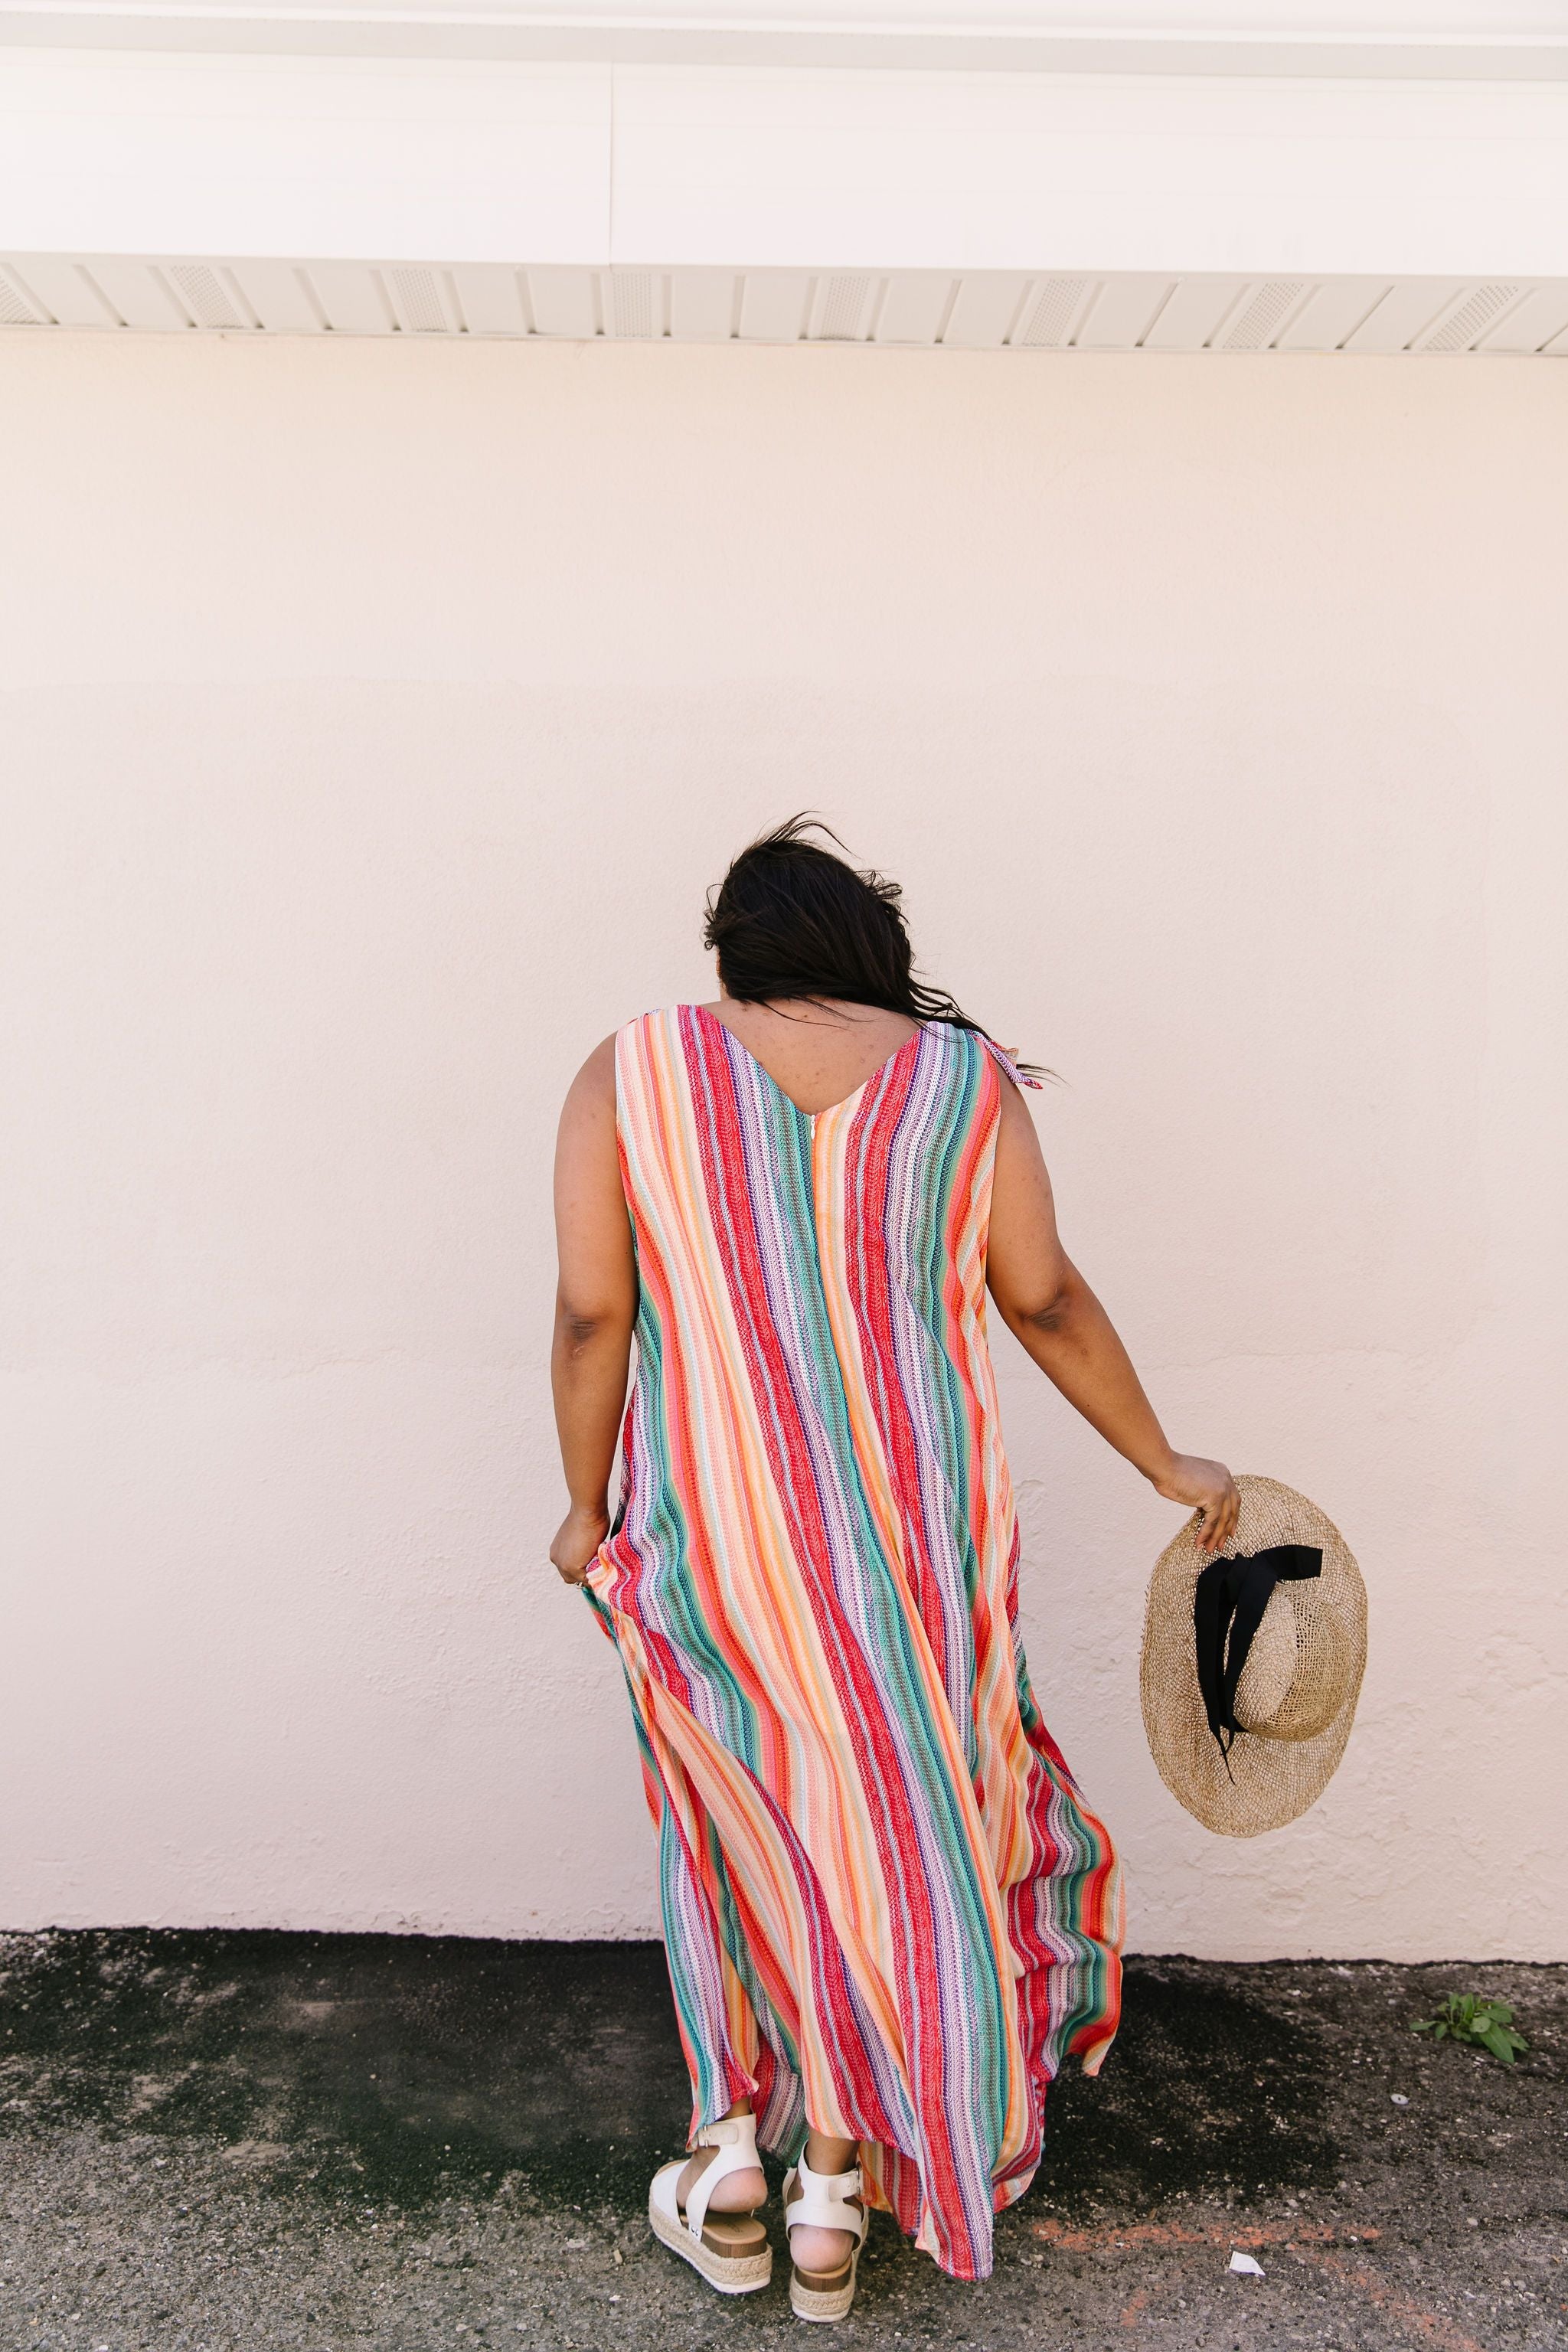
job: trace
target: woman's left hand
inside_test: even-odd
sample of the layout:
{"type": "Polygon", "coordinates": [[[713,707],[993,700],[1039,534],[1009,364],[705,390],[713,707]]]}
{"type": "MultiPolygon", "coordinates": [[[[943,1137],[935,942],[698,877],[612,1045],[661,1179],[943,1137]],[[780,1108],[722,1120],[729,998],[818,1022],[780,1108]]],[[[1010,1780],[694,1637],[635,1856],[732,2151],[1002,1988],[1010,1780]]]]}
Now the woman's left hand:
{"type": "Polygon", "coordinates": [[[1229,1540],[1237,1527],[1240,1497],[1232,1475],[1225,1464],[1192,1455],[1173,1454],[1161,1475],[1152,1478],[1156,1492],[1165,1498],[1196,1510],[1204,1520],[1199,1549],[1212,1556],[1229,1540]]]}
{"type": "Polygon", "coordinates": [[[571,1585],[581,1585],[609,1529],[609,1515],[605,1512],[585,1512],[574,1507],[563,1521],[550,1547],[549,1557],[563,1581],[571,1585]]]}

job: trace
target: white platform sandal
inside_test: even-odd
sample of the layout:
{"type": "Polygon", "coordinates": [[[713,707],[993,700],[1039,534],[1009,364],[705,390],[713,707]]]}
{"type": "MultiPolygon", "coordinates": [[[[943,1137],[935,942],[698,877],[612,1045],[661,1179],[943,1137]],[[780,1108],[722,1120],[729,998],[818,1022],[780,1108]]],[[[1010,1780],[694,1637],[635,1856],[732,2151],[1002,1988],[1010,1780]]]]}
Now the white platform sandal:
{"type": "Polygon", "coordinates": [[[814,2173],[803,2156],[797,2168],[790,2169],[783,2187],[786,2232],[802,2224],[850,2232],[855,2242],[847,2259],[832,2273],[805,2273],[791,2261],[791,2305],[797,2317],[810,2321],[835,2322],[847,2316],[855,2298],[858,2265],[870,2219],[864,2204],[848,2201],[862,2196],[862,2178],[858,2164],[836,2176],[814,2173]]]}
{"type": "Polygon", "coordinates": [[[719,2152],[698,2177],[683,2212],[679,2199],[679,2182],[689,2156],[662,2166],[650,2183],[648,2210],[649,2226],[660,2242],[689,2263],[721,2294],[745,2294],[766,2286],[771,2277],[773,2255],[764,2226],[752,2212],[708,2213],[715,2184],[730,2174],[759,2166],[753,2116],[747,2114],[711,2123],[698,2132],[694,2148],[713,2147],[719,2152]]]}

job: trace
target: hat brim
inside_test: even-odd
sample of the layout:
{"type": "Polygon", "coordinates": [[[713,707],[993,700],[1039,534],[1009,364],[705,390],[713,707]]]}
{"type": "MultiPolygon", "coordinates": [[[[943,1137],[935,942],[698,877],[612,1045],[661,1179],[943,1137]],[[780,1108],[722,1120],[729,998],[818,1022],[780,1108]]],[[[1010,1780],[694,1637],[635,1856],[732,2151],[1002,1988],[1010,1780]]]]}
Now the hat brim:
{"type": "Polygon", "coordinates": [[[1246,1475],[1236,1480],[1242,1498],[1237,1530],[1225,1552],[1248,1555],[1276,1544],[1306,1544],[1322,1550],[1321,1580],[1313,1603],[1331,1615],[1345,1649],[1342,1696],[1331,1721],[1317,1735],[1303,1740],[1274,1739],[1241,1732],[1225,1756],[1210,1729],[1198,1683],[1193,1601],[1198,1577],[1210,1558],[1199,1546],[1196,1516],[1155,1562],[1149,1587],[1141,1664],[1142,1709],[1151,1752],[1166,1786],[1188,1812],[1218,1835],[1247,1838],[1286,1825],[1310,1809],[1337,1769],[1349,1737],[1366,1660],[1367,1598],[1360,1569],[1336,1528],[1309,1498],[1271,1479],[1246,1475]]]}

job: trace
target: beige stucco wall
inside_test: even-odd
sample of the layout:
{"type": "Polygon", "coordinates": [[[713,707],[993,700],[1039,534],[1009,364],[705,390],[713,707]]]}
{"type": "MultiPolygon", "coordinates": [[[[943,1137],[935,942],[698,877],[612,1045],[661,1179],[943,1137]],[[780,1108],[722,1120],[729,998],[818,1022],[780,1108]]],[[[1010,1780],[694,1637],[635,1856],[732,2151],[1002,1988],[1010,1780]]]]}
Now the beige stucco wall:
{"type": "Polygon", "coordinates": [[[1349,1759],[1314,1814],[1251,1845],[1210,1840],[1163,1793],[1142,1746],[1134,1675],[1143,1579],[1178,1517],[1075,1422],[1003,1336],[1004,1402],[1025,1517],[1027,1638],[1048,1719],[1127,1852],[1133,1942],[1215,1955],[1568,1953],[1561,1846],[1563,1560],[1564,621],[1568,372],[1546,362],[907,355],[833,350],[474,347],[10,337],[1,346],[5,807],[0,909],[6,1564],[0,1724],[0,1920],[302,1925],[582,1936],[654,1931],[653,1856],[618,1672],[585,1607],[542,1564],[560,1504],[546,1391],[549,1150],[558,1097],[589,1045],[637,1010],[709,989],[697,936],[702,891],[760,822],[812,803],[903,879],[925,961],[978,1014],[1070,1082],[1037,1103],[1068,1242],[1120,1320],[1175,1441],[1303,1486],[1342,1524],[1372,1587],[1373,1652],[1349,1759]]]}

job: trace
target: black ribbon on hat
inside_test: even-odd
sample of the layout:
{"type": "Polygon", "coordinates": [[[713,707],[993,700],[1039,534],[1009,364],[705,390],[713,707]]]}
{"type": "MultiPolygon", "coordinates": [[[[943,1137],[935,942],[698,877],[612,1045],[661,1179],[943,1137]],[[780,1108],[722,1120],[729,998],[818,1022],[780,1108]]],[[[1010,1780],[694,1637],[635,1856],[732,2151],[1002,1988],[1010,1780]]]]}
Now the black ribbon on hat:
{"type": "Polygon", "coordinates": [[[1277,1581],[1316,1579],[1321,1571],[1322,1549],[1301,1544],[1274,1546],[1249,1556],[1214,1559],[1203,1569],[1196,1581],[1194,1599],[1197,1675],[1209,1727],[1228,1766],[1228,1751],[1239,1729],[1234,1715],[1235,1694],[1254,1638],[1277,1581]]]}

